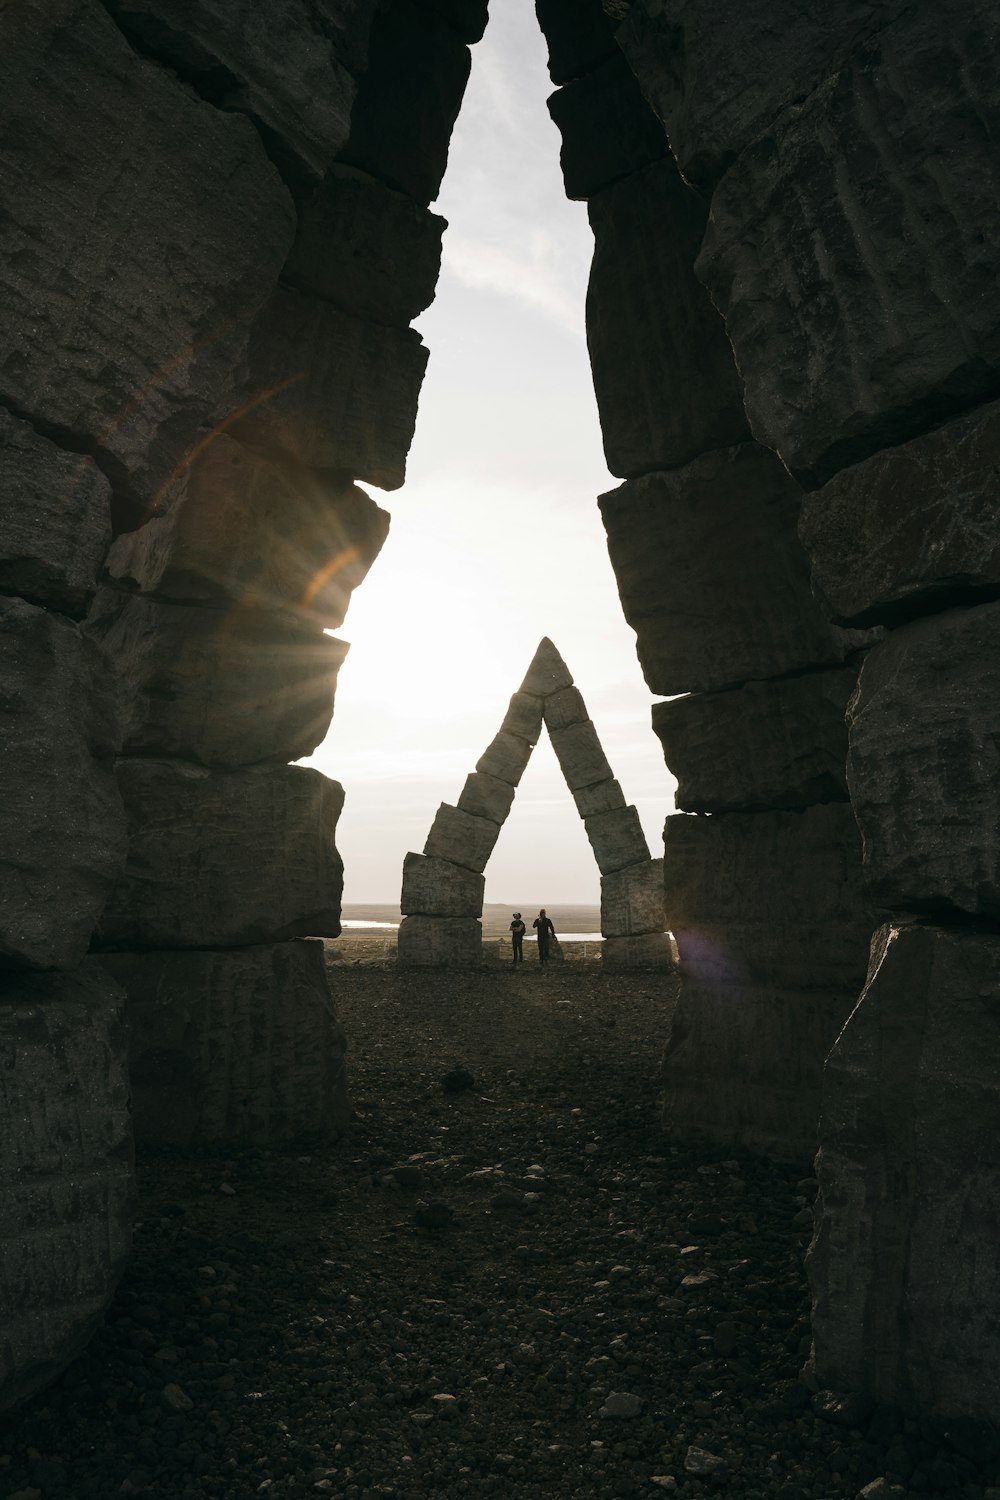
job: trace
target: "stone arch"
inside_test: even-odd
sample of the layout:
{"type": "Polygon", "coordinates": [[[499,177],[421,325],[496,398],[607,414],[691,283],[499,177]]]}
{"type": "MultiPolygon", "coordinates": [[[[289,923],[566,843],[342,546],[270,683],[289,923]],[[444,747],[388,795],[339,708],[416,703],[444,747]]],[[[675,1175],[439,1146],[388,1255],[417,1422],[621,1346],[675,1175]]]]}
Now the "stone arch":
{"type": "Polygon", "coordinates": [[[585,827],[601,876],[602,962],[610,967],[666,968],[671,965],[670,939],[665,930],[662,859],[652,860],[635,806],[627,805],[571,673],[550,638],[541,641],[498,732],[469,775],[456,805],[440,805],[421,855],[410,851],[404,859],[398,951],[400,964],[407,967],[473,967],[480,962],[484,872],[534,748],[545,727],[585,827]]]}

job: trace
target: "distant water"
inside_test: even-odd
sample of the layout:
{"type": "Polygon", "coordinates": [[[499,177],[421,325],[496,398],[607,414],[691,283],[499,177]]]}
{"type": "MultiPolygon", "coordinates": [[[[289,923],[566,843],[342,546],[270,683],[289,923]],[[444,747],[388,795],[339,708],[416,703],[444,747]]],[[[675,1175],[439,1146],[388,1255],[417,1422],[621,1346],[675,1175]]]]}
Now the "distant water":
{"type": "Polygon", "coordinates": [[[368,920],[355,920],[343,919],[341,923],[342,928],[348,929],[398,930],[399,922],[391,922],[368,920]]]}
{"type": "MultiPolygon", "coordinates": [[[[354,919],[342,919],[341,927],[346,930],[397,931],[400,922],[354,919]]],[[[603,942],[603,937],[600,932],[559,932],[558,936],[559,942],[603,942]]],[[[534,935],[530,933],[526,935],[526,942],[536,941],[534,935]]]]}

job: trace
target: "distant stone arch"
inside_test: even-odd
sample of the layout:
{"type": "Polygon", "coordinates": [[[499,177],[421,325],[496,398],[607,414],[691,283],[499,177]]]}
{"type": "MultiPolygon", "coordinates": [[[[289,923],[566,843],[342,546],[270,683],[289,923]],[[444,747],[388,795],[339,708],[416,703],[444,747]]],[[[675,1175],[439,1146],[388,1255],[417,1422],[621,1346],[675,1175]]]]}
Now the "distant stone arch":
{"type": "Polygon", "coordinates": [[[601,874],[602,962],[609,967],[668,968],[672,964],[670,941],[665,929],[662,859],[652,860],[635,806],[627,806],[582,698],[563,659],[551,641],[543,637],[498,732],[467,778],[457,805],[440,805],[421,854],[407,853],[403,867],[398,955],[400,964],[407,967],[468,967],[480,964],[484,871],[513,802],[515,792],[544,725],[585,827],[601,874]]]}

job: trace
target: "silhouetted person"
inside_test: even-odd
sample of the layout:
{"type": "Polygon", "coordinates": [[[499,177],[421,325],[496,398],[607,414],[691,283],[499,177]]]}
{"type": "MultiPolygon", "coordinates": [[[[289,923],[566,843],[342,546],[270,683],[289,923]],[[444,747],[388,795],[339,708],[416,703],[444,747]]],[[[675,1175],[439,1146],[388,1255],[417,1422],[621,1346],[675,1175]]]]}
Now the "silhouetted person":
{"type": "Polygon", "coordinates": [[[526,926],[519,912],[514,912],[510,927],[513,954],[512,961],[515,965],[523,960],[523,938],[526,930],[526,926]]]}
{"type": "Polygon", "coordinates": [[[550,937],[555,937],[554,925],[547,916],[544,908],[542,908],[532,924],[537,933],[539,963],[545,964],[548,960],[550,937]]]}

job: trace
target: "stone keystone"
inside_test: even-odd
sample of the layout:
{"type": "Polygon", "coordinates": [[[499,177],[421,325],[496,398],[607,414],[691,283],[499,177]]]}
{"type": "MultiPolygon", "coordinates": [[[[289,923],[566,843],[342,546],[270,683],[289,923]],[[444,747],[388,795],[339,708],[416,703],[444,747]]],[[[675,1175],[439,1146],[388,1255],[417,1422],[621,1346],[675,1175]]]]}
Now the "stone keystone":
{"type": "Polygon", "coordinates": [[[562,689],[573,685],[572,676],[561,656],[550,639],[546,637],[541,640],[520,688],[520,692],[543,698],[562,689]]]}

